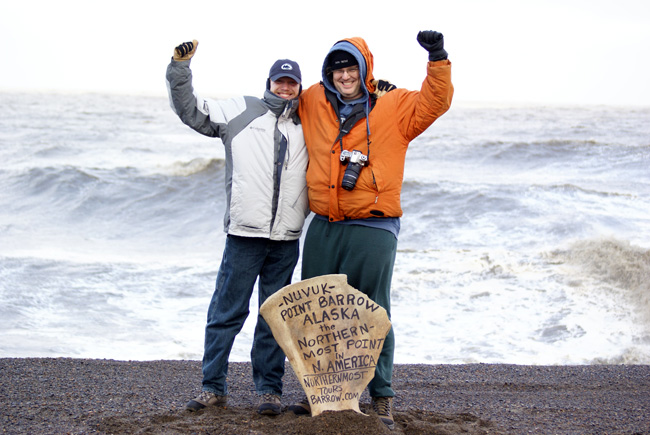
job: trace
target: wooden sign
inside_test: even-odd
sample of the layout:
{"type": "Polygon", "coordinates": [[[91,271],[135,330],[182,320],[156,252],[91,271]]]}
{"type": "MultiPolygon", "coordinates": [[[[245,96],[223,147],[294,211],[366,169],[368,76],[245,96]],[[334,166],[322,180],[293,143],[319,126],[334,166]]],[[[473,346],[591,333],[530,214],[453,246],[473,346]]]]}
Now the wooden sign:
{"type": "Polygon", "coordinates": [[[359,400],[362,392],[374,376],[376,364],[391,326],[385,310],[361,292],[348,285],[346,275],[337,274],[316,277],[284,287],[267,299],[260,309],[260,313],[269,325],[276,340],[280,345],[292,366],[310,402],[312,417],[328,410],[353,410],[360,413],[359,400]]]}

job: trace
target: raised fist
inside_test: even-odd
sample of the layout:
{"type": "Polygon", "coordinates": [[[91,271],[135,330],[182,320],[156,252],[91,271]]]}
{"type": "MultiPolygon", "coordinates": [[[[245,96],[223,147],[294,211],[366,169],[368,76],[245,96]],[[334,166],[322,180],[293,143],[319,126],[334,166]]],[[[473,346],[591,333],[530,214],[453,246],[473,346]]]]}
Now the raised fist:
{"type": "Polygon", "coordinates": [[[429,60],[432,61],[447,59],[448,55],[444,48],[444,38],[442,33],[429,30],[427,31],[420,31],[417,36],[417,39],[421,46],[429,52],[429,60]]]}
{"type": "Polygon", "coordinates": [[[186,61],[192,58],[195,52],[198,45],[198,40],[194,40],[191,42],[186,42],[181,44],[174,49],[174,54],[173,59],[177,61],[186,61]]]}

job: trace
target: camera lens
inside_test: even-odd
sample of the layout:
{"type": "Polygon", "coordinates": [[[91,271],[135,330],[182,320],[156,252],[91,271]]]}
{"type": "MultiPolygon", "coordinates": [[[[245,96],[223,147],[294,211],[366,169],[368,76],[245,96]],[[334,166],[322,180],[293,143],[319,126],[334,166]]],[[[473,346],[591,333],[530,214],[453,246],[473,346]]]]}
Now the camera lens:
{"type": "Polygon", "coordinates": [[[356,184],[360,171],[362,167],[359,163],[349,163],[346,168],[341,184],[341,187],[346,190],[353,190],[356,184]]]}

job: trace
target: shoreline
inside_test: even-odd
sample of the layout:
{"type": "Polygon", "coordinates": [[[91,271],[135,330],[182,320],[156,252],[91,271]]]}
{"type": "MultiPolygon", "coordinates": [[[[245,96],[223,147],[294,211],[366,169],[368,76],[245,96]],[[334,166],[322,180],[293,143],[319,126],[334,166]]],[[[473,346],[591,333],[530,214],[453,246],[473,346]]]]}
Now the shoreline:
{"type": "MultiPolygon", "coordinates": [[[[432,365],[420,364],[395,364],[393,377],[395,429],[391,432],[368,410],[369,397],[366,390],[360,399],[361,409],[369,415],[365,416],[350,411],[326,413],[314,418],[298,417],[287,411],[276,417],[259,416],[256,412],[257,401],[249,362],[229,363],[229,406],[190,413],[184,410],[184,404],[201,390],[201,362],[185,360],[130,361],[60,358],[0,358],[0,426],[4,434],[95,433],[136,433],[287,434],[414,434],[437,433],[504,434],[542,433],[567,434],[650,434],[650,365],[530,366],[499,364],[432,365]]],[[[282,401],[285,408],[302,397],[303,391],[287,363],[282,401]]]]}

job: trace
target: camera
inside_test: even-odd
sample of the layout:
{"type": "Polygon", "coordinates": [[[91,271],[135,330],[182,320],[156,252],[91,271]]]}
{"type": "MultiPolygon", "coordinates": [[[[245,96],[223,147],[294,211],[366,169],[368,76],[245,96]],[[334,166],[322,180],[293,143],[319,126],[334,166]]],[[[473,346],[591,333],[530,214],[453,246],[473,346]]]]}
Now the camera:
{"type": "Polygon", "coordinates": [[[361,168],[368,164],[368,157],[359,151],[355,150],[351,152],[344,149],[341,153],[340,160],[343,165],[347,165],[341,184],[342,189],[353,190],[356,184],[361,168]]]}

